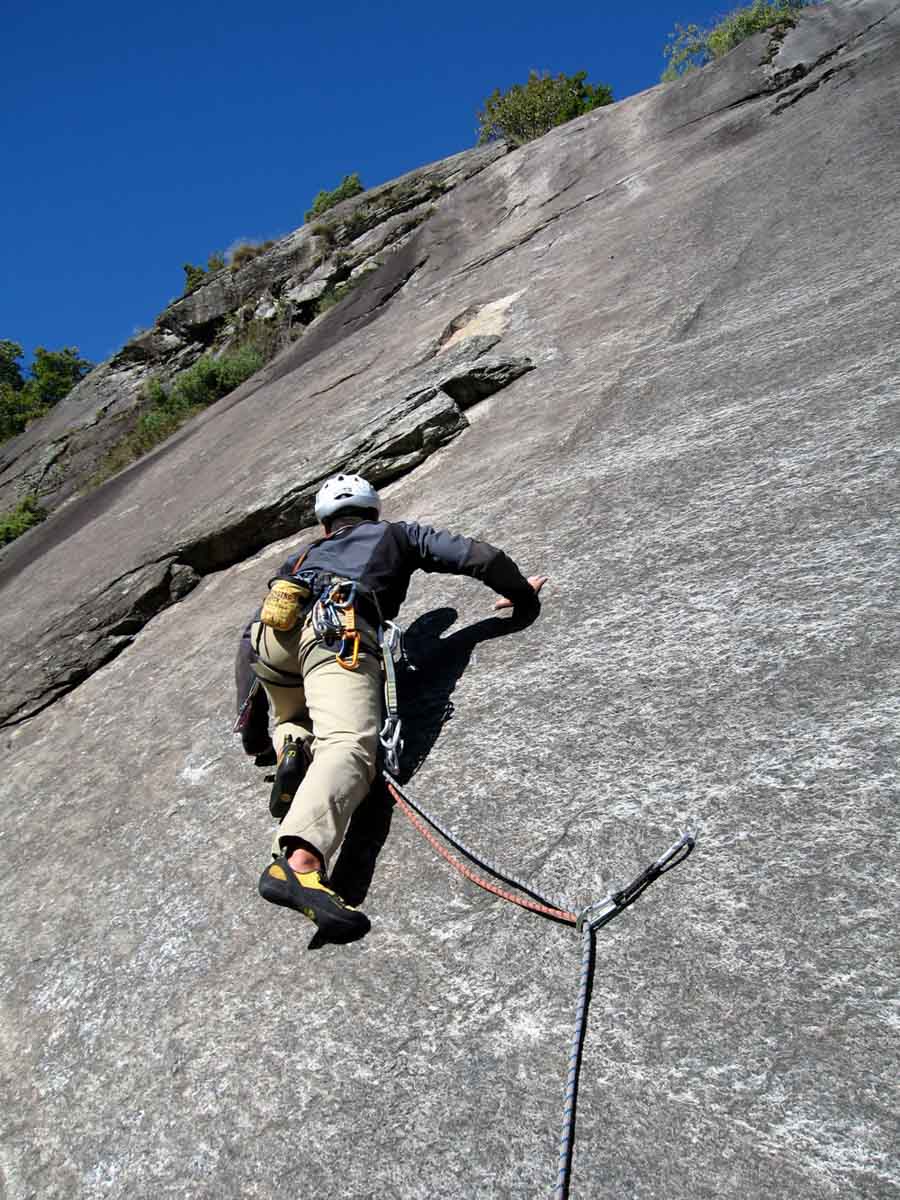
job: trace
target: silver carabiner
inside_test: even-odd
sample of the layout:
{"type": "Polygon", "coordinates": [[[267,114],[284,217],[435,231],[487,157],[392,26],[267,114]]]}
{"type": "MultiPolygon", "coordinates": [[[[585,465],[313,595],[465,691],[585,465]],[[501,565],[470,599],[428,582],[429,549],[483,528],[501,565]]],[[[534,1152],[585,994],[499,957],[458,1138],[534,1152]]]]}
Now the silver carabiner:
{"type": "Polygon", "coordinates": [[[402,720],[398,717],[388,717],[385,722],[379,734],[379,740],[384,752],[385,762],[391,772],[395,774],[399,771],[399,757],[403,750],[402,731],[402,720]]]}
{"type": "Polygon", "coordinates": [[[384,621],[381,630],[381,641],[382,647],[386,647],[394,663],[399,664],[404,661],[405,655],[403,643],[403,629],[392,621],[384,621]]]}

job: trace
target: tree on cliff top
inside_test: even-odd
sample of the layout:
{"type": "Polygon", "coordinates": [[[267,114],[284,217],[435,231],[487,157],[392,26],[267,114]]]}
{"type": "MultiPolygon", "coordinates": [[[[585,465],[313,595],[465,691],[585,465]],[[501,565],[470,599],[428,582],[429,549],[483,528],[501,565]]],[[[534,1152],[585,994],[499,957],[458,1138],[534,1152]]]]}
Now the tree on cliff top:
{"type": "Polygon", "coordinates": [[[586,72],[582,71],[570,77],[562,73],[555,77],[531,70],[527,84],[516,84],[503,94],[498,88],[485,100],[483,109],[478,112],[479,130],[478,145],[501,138],[518,146],[539,137],[551,129],[613,100],[612,89],[604,84],[593,85],[587,82],[586,72]]]}
{"type": "Polygon", "coordinates": [[[721,57],[753,34],[778,26],[788,27],[794,24],[797,11],[817,3],[821,0],[755,0],[750,4],[733,10],[712,27],[702,28],[696,24],[676,25],[662,53],[670,61],[661,77],[663,81],[669,81],[721,57]]]}
{"type": "Polygon", "coordinates": [[[20,344],[7,340],[0,340],[0,441],[4,441],[22,431],[30,421],[42,416],[67,395],[92,367],[92,363],[80,357],[76,347],[67,347],[57,351],[50,351],[38,346],[27,379],[20,365],[24,350],[20,344]]]}

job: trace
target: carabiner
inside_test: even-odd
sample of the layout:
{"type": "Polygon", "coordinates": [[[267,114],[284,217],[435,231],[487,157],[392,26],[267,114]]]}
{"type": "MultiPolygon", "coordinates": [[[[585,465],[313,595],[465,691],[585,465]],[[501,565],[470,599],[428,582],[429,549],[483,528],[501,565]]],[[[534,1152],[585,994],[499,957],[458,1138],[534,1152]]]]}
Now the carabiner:
{"type": "Polygon", "coordinates": [[[361,636],[358,630],[344,632],[339,650],[336,656],[337,663],[346,670],[353,670],[357,668],[360,650],[361,636]],[[346,644],[349,640],[352,644],[352,650],[349,660],[347,657],[346,644]]]}

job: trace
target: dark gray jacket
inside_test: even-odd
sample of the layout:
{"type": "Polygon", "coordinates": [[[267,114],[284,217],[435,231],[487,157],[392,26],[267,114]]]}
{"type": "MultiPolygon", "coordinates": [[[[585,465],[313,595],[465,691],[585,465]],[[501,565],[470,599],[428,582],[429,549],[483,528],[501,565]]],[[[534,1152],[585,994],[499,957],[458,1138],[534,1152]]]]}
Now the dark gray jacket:
{"type": "Polygon", "coordinates": [[[512,601],[517,609],[532,615],[539,610],[538,597],[509,556],[490,544],[411,522],[393,522],[360,520],[316,541],[307,548],[300,567],[296,566],[304,548],[300,547],[280,568],[278,577],[289,578],[297,574],[312,583],[314,592],[332,576],[354,580],[361,585],[362,594],[371,598],[384,621],[395,618],[407,594],[411,576],[417,570],[470,576],[512,601]]]}
{"type": "MultiPolygon", "coordinates": [[[[408,591],[411,576],[416,570],[469,576],[480,581],[513,603],[517,617],[532,618],[540,611],[540,599],[513,561],[501,550],[487,543],[412,522],[391,522],[357,519],[292,554],[282,565],[276,578],[304,577],[317,593],[330,577],[350,578],[361,585],[360,614],[374,624],[395,618],[408,591]]],[[[250,627],[259,614],[258,610],[244,628],[235,666],[239,709],[253,681],[250,627]]]]}

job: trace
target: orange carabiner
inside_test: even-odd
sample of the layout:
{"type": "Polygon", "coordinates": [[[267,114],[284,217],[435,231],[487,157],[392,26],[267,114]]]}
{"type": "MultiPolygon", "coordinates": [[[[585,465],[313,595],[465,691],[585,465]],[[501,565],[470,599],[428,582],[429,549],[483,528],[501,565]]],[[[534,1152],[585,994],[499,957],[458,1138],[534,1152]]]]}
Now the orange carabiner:
{"type": "Polygon", "coordinates": [[[340,649],[336,657],[337,663],[346,670],[354,670],[357,668],[360,649],[361,636],[358,630],[346,631],[342,639],[340,649]],[[349,639],[352,643],[352,650],[349,661],[346,656],[345,645],[349,639]]]}

